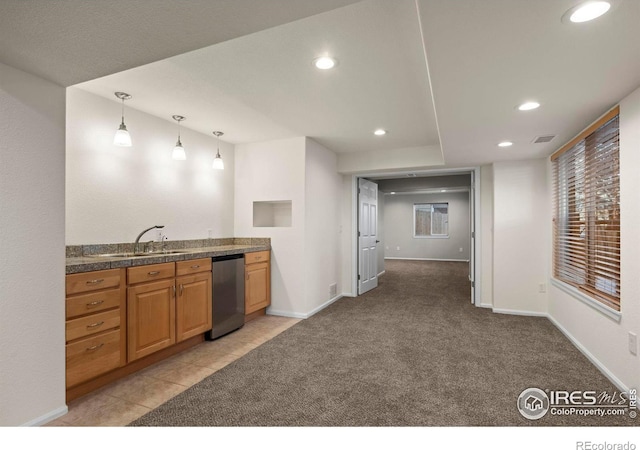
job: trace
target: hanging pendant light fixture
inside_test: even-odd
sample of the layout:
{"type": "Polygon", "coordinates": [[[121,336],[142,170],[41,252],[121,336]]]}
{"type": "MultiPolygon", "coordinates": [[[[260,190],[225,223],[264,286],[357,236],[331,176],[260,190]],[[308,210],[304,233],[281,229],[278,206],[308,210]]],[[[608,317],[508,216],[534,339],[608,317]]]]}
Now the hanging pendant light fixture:
{"type": "Polygon", "coordinates": [[[172,155],[173,160],[186,160],[186,154],[180,139],[180,122],[187,119],[185,117],[178,115],[173,115],[172,118],[178,122],[178,139],[176,145],[173,150],[172,155]]]}
{"type": "Polygon", "coordinates": [[[131,147],[132,143],[130,135],[128,131],[124,122],[124,101],[132,98],[132,96],[126,93],[122,92],[115,92],[116,97],[122,100],[122,121],[119,128],[116,132],[114,139],[114,145],[125,147],[131,147]]]}
{"type": "Polygon", "coordinates": [[[217,149],[217,153],[212,165],[213,169],[222,170],[224,170],[224,163],[219,152],[219,137],[224,134],[223,132],[219,131],[214,131],[213,133],[218,139],[217,149]]]}

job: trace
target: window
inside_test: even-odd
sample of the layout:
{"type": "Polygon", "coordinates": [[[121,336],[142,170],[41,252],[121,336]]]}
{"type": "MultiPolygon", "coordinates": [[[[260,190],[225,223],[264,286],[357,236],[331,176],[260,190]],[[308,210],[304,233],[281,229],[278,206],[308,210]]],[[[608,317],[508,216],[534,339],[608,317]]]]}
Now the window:
{"type": "Polygon", "coordinates": [[[619,147],[619,109],[615,108],[552,156],[554,187],[554,236],[553,273],[555,278],[576,288],[581,292],[616,311],[620,311],[620,220],[619,147]]]}
{"type": "Polygon", "coordinates": [[[444,238],[448,237],[449,232],[448,227],[448,203],[423,203],[419,204],[414,204],[414,238],[426,238],[431,237],[444,238]]]}

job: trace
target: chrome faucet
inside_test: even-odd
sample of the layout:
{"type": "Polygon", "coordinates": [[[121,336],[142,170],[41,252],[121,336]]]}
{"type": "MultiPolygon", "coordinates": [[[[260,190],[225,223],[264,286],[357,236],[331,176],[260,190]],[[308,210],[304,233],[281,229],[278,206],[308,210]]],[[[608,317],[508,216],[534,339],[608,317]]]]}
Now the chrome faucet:
{"type": "Polygon", "coordinates": [[[157,225],[150,227],[142,231],[137,237],[134,244],[134,253],[140,253],[139,244],[140,238],[147,232],[153,229],[159,229],[164,228],[164,225],[157,225]]]}

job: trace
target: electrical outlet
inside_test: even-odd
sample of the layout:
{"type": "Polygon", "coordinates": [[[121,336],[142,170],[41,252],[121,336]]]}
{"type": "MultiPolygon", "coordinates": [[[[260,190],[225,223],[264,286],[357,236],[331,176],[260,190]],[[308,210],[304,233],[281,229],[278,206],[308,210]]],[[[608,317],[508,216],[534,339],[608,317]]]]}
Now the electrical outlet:
{"type": "Polygon", "coordinates": [[[399,245],[398,247],[397,245],[396,250],[399,251],[400,249],[399,245]]]}
{"type": "Polygon", "coordinates": [[[539,286],[539,293],[546,293],[546,283],[540,283],[539,286]]]}
{"type": "Polygon", "coordinates": [[[463,253],[461,252],[463,252],[463,248],[461,248],[463,247],[459,248],[459,252],[463,253]]]}
{"type": "Polygon", "coordinates": [[[213,232],[211,228],[210,227],[207,231],[208,235],[208,238],[211,239],[213,238],[213,232]]]}
{"type": "Polygon", "coordinates": [[[633,355],[637,355],[638,350],[637,343],[637,336],[634,332],[629,332],[628,337],[629,335],[629,350],[633,355]]]}
{"type": "Polygon", "coordinates": [[[163,235],[162,231],[158,230],[157,231],[156,238],[156,242],[161,242],[163,239],[163,235]]]}
{"type": "Polygon", "coordinates": [[[385,246],[385,250],[389,250],[389,246],[385,246]]]}

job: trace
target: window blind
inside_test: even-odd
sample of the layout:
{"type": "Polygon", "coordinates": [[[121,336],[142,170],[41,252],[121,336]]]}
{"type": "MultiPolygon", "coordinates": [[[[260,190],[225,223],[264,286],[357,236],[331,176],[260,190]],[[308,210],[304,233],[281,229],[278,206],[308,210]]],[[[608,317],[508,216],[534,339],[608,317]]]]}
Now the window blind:
{"type": "Polygon", "coordinates": [[[620,219],[619,146],[619,112],[616,108],[591,127],[552,156],[554,187],[554,277],[575,287],[591,297],[615,310],[620,312],[620,219]]]}

